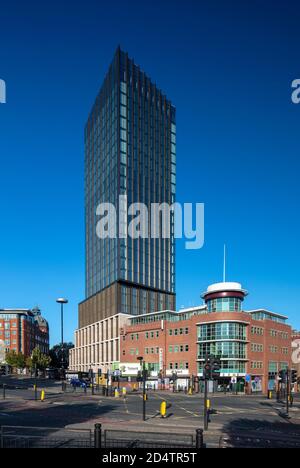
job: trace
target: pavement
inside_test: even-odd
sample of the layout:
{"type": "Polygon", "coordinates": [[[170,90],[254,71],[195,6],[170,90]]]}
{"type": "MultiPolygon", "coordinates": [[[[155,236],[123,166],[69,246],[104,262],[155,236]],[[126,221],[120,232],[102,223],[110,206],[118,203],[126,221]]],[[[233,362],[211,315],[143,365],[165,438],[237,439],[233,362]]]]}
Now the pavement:
{"type": "MultiPolygon", "coordinates": [[[[61,393],[61,384],[47,381],[39,382],[38,397],[42,388],[45,392],[45,402],[34,400],[33,381],[29,379],[18,379],[18,389],[14,388],[12,379],[6,391],[6,400],[2,399],[2,388],[3,378],[0,378],[0,426],[31,426],[38,427],[92,429],[96,423],[101,423],[105,430],[117,430],[160,433],[177,434],[195,434],[196,429],[203,428],[203,395],[199,394],[189,396],[181,393],[157,392],[149,392],[146,407],[147,421],[142,420],[143,399],[141,393],[129,394],[124,398],[105,397],[101,395],[92,395],[89,389],[86,395],[80,388],[74,393],[70,390],[66,393],[61,393]],[[161,418],[159,411],[162,400],[167,402],[167,418],[161,418]]],[[[218,447],[221,438],[230,440],[234,446],[236,437],[266,438],[279,440],[283,443],[296,439],[300,441],[300,396],[296,396],[293,407],[289,411],[289,418],[286,418],[284,401],[268,400],[265,396],[257,395],[246,396],[227,394],[210,395],[213,412],[210,417],[209,430],[204,434],[205,441],[209,447],[218,447]]]]}

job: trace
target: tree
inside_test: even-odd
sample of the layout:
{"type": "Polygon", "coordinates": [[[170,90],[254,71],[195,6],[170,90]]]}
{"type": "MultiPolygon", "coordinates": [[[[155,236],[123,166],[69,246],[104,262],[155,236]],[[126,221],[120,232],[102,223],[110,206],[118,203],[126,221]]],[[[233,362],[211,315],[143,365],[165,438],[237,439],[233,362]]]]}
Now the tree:
{"type": "Polygon", "coordinates": [[[26,365],[31,369],[36,368],[39,370],[45,370],[50,364],[51,360],[50,356],[48,356],[42,353],[39,348],[35,348],[32,352],[32,353],[31,357],[26,359],[26,365]]]}
{"type": "Polygon", "coordinates": [[[31,371],[33,368],[33,364],[32,359],[31,357],[27,357],[25,362],[26,368],[30,369],[31,371]]]}
{"type": "Polygon", "coordinates": [[[16,366],[18,369],[22,369],[23,370],[26,366],[25,357],[22,353],[18,353],[16,359],[16,366]]]}
{"type": "Polygon", "coordinates": [[[13,350],[6,353],[6,357],[5,359],[7,364],[13,368],[22,369],[24,369],[26,364],[25,361],[25,356],[21,353],[17,353],[13,350]]]}
{"type": "Polygon", "coordinates": [[[16,359],[17,355],[15,351],[7,351],[5,359],[7,364],[12,367],[16,367],[16,359]]]}
{"type": "MultiPolygon", "coordinates": [[[[53,346],[50,351],[49,353],[51,358],[51,363],[52,367],[57,368],[61,368],[62,358],[62,348],[61,344],[56,344],[58,345],[53,346]]],[[[68,369],[69,363],[69,351],[74,348],[74,344],[70,342],[68,343],[64,343],[64,367],[68,369]]]]}

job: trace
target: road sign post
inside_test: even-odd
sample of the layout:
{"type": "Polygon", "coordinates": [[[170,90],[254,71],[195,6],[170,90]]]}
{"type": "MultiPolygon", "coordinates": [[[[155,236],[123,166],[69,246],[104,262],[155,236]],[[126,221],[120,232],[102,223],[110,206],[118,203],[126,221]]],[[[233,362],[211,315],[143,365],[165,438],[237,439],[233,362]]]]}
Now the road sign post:
{"type": "Polygon", "coordinates": [[[208,429],[208,407],[207,403],[208,399],[208,381],[205,377],[204,388],[204,430],[207,431],[208,429]]]}
{"type": "Polygon", "coordinates": [[[147,378],[145,362],[143,362],[143,374],[142,372],[143,380],[143,421],[146,421],[146,403],[147,399],[146,388],[146,378],[147,378]]]}

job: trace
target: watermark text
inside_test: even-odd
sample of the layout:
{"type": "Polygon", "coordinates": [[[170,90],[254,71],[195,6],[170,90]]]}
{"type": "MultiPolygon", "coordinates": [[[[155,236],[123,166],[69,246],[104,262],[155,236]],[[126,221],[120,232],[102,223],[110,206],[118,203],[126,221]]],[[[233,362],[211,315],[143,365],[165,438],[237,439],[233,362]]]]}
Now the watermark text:
{"type": "Polygon", "coordinates": [[[0,79],[0,104],[5,104],[6,102],[6,84],[4,80],[0,79]]]}
{"type": "Polygon", "coordinates": [[[300,79],[295,79],[292,83],[292,85],[291,86],[294,91],[292,93],[291,98],[293,103],[295,104],[299,104],[300,102],[300,79]]]}
{"type": "Polygon", "coordinates": [[[100,218],[96,226],[96,234],[99,239],[112,239],[116,238],[125,239],[129,237],[133,239],[186,239],[185,246],[187,250],[197,250],[202,248],[204,244],[204,203],[198,203],[194,204],[190,203],[175,203],[171,205],[167,203],[153,203],[149,206],[143,203],[134,203],[128,206],[126,194],[119,197],[118,207],[111,203],[101,203],[97,206],[96,215],[100,218]]]}

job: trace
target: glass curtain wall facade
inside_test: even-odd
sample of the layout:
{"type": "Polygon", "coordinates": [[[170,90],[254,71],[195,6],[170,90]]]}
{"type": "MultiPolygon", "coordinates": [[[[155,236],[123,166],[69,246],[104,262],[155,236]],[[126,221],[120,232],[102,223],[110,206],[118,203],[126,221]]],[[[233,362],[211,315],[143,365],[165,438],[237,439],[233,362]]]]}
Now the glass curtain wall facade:
{"type": "Polygon", "coordinates": [[[224,298],[218,298],[207,301],[207,308],[209,313],[212,312],[236,312],[237,310],[239,313],[242,309],[242,299],[235,297],[228,297],[224,298]]]}
{"type": "Polygon", "coordinates": [[[207,355],[221,356],[221,374],[240,373],[246,373],[247,348],[247,331],[246,333],[247,326],[246,324],[235,322],[217,322],[215,323],[200,325],[197,327],[198,333],[198,362],[198,372],[203,373],[203,366],[207,355]]]}
{"type": "MultiPolygon", "coordinates": [[[[151,239],[151,237],[134,239],[117,232],[117,238],[100,240],[96,234],[96,225],[100,218],[96,213],[97,206],[101,203],[111,203],[116,207],[118,231],[120,217],[124,216],[124,206],[119,204],[120,196],[127,196],[127,209],[134,203],[143,203],[150,209],[152,203],[166,203],[170,205],[175,202],[176,182],[176,112],[171,103],[152,82],[149,77],[136,66],[126,53],[118,49],[90,114],[85,130],[85,210],[86,232],[86,299],[90,298],[114,284],[118,282],[117,305],[116,313],[120,312],[136,315],[162,310],[175,309],[175,260],[174,217],[172,213],[169,221],[170,239],[151,239]]],[[[151,222],[151,214],[147,220],[151,222]]]]}

